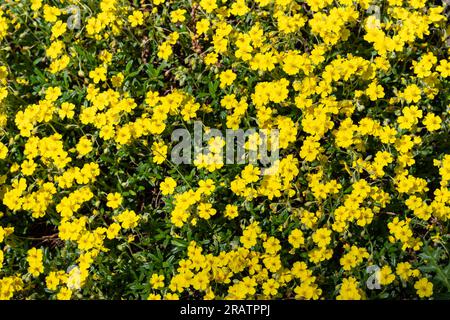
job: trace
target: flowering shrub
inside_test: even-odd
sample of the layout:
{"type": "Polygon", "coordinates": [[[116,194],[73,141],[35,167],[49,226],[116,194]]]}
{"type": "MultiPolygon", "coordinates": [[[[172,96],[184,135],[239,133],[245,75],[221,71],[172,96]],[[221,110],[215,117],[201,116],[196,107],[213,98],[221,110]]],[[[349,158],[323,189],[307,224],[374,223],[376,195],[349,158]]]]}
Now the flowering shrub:
{"type": "MultiPolygon", "coordinates": [[[[449,79],[450,75],[448,9],[444,2],[420,0],[202,0],[198,1],[52,0],[3,0],[0,7],[0,299],[308,299],[447,298],[450,291],[449,239],[450,201],[449,79]],[[176,144],[171,133],[178,128],[192,130],[195,122],[200,120],[205,131],[254,128],[277,132],[279,157],[269,168],[258,162],[227,164],[218,151],[228,143],[219,137],[204,142],[206,150],[189,163],[176,164],[170,156],[176,144]]],[[[255,144],[245,143],[247,156],[255,144]]],[[[251,136],[258,146],[262,136],[251,136]]]]}

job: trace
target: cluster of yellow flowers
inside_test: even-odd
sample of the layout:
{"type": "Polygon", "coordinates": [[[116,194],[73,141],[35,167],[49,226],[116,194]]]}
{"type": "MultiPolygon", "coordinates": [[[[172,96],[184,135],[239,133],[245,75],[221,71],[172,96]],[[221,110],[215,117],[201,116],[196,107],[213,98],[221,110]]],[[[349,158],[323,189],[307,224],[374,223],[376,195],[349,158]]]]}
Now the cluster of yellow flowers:
{"type": "Polygon", "coordinates": [[[207,299],[295,298],[300,299],[357,299],[411,297],[428,298],[450,290],[448,279],[444,279],[450,216],[450,163],[449,130],[450,64],[447,38],[450,34],[445,7],[426,0],[389,0],[385,2],[366,0],[249,0],[145,1],[105,0],[85,4],[81,1],[4,0],[0,7],[0,298],[29,297],[58,299],[112,297],[160,299],[202,298],[207,299]],[[268,167],[257,162],[229,165],[222,156],[229,141],[217,136],[204,141],[191,164],[174,164],[170,156],[175,146],[172,131],[178,128],[192,129],[195,121],[201,121],[205,132],[256,128],[265,134],[250,134],[244,148],[247,159],[264,143],[280,156],[268,167]],[[381,290],[366,287],[368,265],[380,266],[376,274],[381,290]]]}

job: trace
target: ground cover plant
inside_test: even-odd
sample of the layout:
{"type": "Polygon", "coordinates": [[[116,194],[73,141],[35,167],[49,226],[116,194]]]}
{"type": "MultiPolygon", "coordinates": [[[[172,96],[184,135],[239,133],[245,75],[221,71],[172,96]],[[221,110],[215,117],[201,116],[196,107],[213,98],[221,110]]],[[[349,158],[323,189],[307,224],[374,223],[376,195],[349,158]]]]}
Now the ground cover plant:
{"type": "Polygon", "coordinates": [[[83,0],[0,0],[0,299],[448,299],[450,291],[449,236],[450,202],[450,138],[449,134],[450,80],[448,2],[419,0],[179,0],[83,0]],[[270,152],[278,151],[278,158],[268,164],[261,161],[228,164],[220,152],[229,142],[217,136],[206,140],[189,163],[177,163],[172,156],[177,143],[172,132],[181,128],[192,133],[197,122],[205,132],[256,129],[245,144],[245,156],[270,140],[270,152]]]}

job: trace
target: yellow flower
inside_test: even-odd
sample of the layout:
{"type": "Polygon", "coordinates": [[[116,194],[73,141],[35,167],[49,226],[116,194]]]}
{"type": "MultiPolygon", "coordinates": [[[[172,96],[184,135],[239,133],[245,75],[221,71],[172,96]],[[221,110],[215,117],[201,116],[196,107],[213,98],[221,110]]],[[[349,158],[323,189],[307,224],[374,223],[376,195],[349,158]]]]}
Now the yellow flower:
{"type": "Polygon", "coordinates": [[[53,271],[51,272],[50,272],[46,278],[46,285],[49,290],[55,291],[60,283],[60,278],[59,278],[57,273],[53,271]]]}
{"type": "Polygon", "coordinates": [[[111,81],[114,87],[118,88],[119,87],[122,85],[124,79],[124,75],[120,72],[113,76],[112,75],[111,81]]]}
{"type": "Polygon", "coordinates": [[[156,294],[150,293],[147,299],[148,300],[161,300],[161,296],[160,294],[156,294]]]}
{"type": "Polygon", "coordinates": [[[106,81],[106,75],[107,69],[104,67],[98,67],[93,70],[89,72],[89,76],[96,84],[100,82],[101,81],[106,81]]]}
{"type": "Polygon", "coordinates": [[[297,249],[305,243],[305,238],[304,240],[303,232],[299,229],[293,229],[289,235],[288,240],[288,241],[293,247],[297,249]]]}
{"type": "Polygon", "coordinates": [[[441,127],[442,119],[438,116],[432,113],[428,113],[425,117],[423,121],[423,123],[429,131],[435,131],[440,129],[441,127]]]}
{"type": "Polygon", "coordinates": [[[167,293],[164,297],[165,300],[179,300],[179,298],[178,294],[174,293],[167,293]]]}
{"type": "Polygon", "coordinates": [[[31,9],[34,11],[36,11],[41,8],[42,4],[42,0],[31,0],[31,9]]]}
{"type": "Polygon", "coordinates": [[[429,297],[432,296],[433,292],[433,284],[430,282],[429,282],[427,278],[422,278],[415,282],[414,287],[416,289],[417,295],[421,298],[429,297]]]}
{"type": "Polygon", "coordinates": [[[331,241],[331,235],[332,231],[326,228],[320,228],[319,230],[318,228],[312,236],[313,241],[320,247],[326,247],[331,241]]]}
{"type": "Polygon", "coordinates": [[[26,160],[22,163],[21,168],[22,173],[26,176],[29,176],[33,174],[37,167],[36,163],[32,160],[26,160]]]}
{"type": "Polygon", "coordinates": [[[119,207],[122,203],[123,199],[120,193],[115,192],[117,193],[109,193],[107,196],[107,206],[113,209],[115,209],[119,207]]]}
{"type": "Polygon", "coordinates": [[[182,9],[177,9],[179,10],[172,11],[170,14],[171,19],[172,23],[183,22],[187,19],[186,18],[184,15],[186,14],[186,10],[182,9]]]}
{"type": "Polygon", "coordinates": [[[320,151],[320,143],[316,141],[317,140],[313,137],[308,137],[304,141],[300,151],[300,157],[310,162],[315,160],[317,157],[320,151]]]}
{"type": "Polygon", "coordinates": [[[160,289],[164,287],[164,279],[165,279],[164,275],[152,274],[152,275],[149,282],[152,287],[152,289],[156,289],[154,290],[160,289]]]}
{"type": "Polygon", "coordinates": [[[67,29],[67,23],[61,21],[57,21],[53,26],[51,30],[52,34],[52,35],[51,39],[55,39],[59,37],[65,33],[67,29]]]}
{"type": "Polygon", "coordinates": [[[44,272],[43,259],[43,252],[41,249],[31,248],[27,253],[27,257],[26,259],[28,263],[28,272],[32,274],[35,277],[39,276],[40,274],[44,272]]]}
{"type": "Polygon", "coordinates": [[[395,279],[395,274],[393,274],[391,269],[390,267],[386,265],[387,266],[383,266],[379,272],[379,281],[381,285],[388,285],[394,281],[395,279]]]}
{"type": "Polygon", "coordinates": [[[172,48],[169,43],[165,42],[159,46],[158,53],[157,52],[158,57],[164,60],[168,60],[168,59],[172,54],[172,48]]]}
{"type": "Polygon", "coordinates": [[[242,178],[243,178],[246,183],[253,183],[258,181],[259,179],[259,175],[261,174],[261,170],[259,168],[255,167],[251,164],[248,164],[241,173],[242,178]]]}
{"type": "Polygon", "coordinates": [[[65,102],[64,101],[61,105],[61,106],[58,113],[60,118],[63,119],[67,117],[69,119],[73,119],[73,118],[75,114],[74,109],[75,109],[75,105],[71,103],[65,102]]]}
{"type": "Polygon", "coordinates": [[[419,87],[417,85],[413,84],[406,87],[402,95],[403,98],[409,103],[413,102],[415,103],[419,102],[419,101],[421,97],[421,91],[419,87]]]}
{"type": "Polygon", "coordinates": [[[116,223],[113,223],[108,227],[107,232],[107,238],[109,239],[113,239],[117,237],[121,229],[121,228],[120,224],[116,223]]]}
{"type": "Polygon", "coordinates": [[[213,52],[207,54],[204,59],[206,65],[212,65],[218,63],[218,57],[217,53],[213,52]]]}
{"type": "Polygon", "coordinates": [[[447,60],[441,60],[439,66],[436,67],[436,71],[440,72],[441,76],[444,78],[446,78],[450,76],[450,62],[447,60]]]}
{"type": "Polygon", "coordinates": [[[225,88],[227,86],[231,85],[236,78],[236,74],[231,70],[226,70],[228,71],[223,71],[220,75],[220,86],[221,88],[225,88]]]}
{"type": "Polygon", "coordinates": [[[250,11],[250,7],[249,9],[244,0],[236,0],[231,6],[231,12],[233,15],[240,16],[244,15],[250,11]]]}
{"type": "Polygon", "coordinates": [[[280,286],[276,280],[274,279],[268,279],[262,286],[264,294],[268,296],[272,296],[277,294],[278,293],[278,289],[280,286]]]}
{"type": "Polygon", "coordinates": [[[164,181],[160,184],[160,189],[162,194],[164,195],[168,195],[173,194],[174,191],[177,184],[175,180],[174,179],[170,177],[166,177],[164,181]]]}
{"type": "Polygon", "coordinates": [[[217,5],[216,0],[200,0],[200,5],[207,13],[211,13],[213,10],[217,8],[217,5]]]}
{"type": "Polygon", "coordinates": [[[46,89],[45,94],[45,99],[49,101],[53,102],[57,100],[59,96],[61,96],[62,93],[60,88],[58,87],[50,87],[46,89]]]}
{"type": "Polygon", "coordinates": [[[51,45],[46,50],[46,55],[52,59],[56,59],[63,51],[65,47],[65,43],[59,40],[56,40],[51,43],[51,45]]]}
{"type": "Polygon", "coordinates": [[[60,300],[70,300],[72,296],[72,290],[66,287],[62,287],[56,296],[57,299],[60,300]]]}
{"type": "Polygon", "coordinates": [[[6,158],[8,152],[8,148],[1,142],[0,143],[0,160],[2,160],[6,158]]]}
{"type": "Polygon", "coordinates": [[[208,203],[200,203],[198,206],[198,213],[199,217],[204,219],[207,220],[212,216],[216,214],[216,209],[212,208],[212,204],[208,203]]]}
{"type": "Polygon", "coordinates": [[[263,244],[263,246],[267,254],[271,255],[275,255],[281,248],[280,241],[274,237],[269,237],[263,244]]]}
{"type": "Polygon", "coordinates": [[[383,98],[384,96],[384,88],[376,82],[372,82],[365,91],[371,101],[375,101],[380,98],[383,98]]]}
{"type": "Polygon", "coordinates": [[[358,288],[358,284],[356,279],[354,277],[350,277],[348,278],[344,278],[339,291],[339,295],[335,298],[338,300],[360,300],[363,298],[362,297],[358,288]]]}
{"type": "Polygon", "coordinates": [[[205,33],[209,30],[210,25],[210,21],[207,19],[202,19],[196,23],[196,33],[199,35],[205,33]]]}
{"type": "Polygon", "coordinates": [[[151,149],[153,154],[153,161],[158,164],[160,164],[164,162],[167,156],[167,152],[168,148],[164,143],[165,142],[154,142],[151,149]]]}
{"type": "Polygon", "coordinates": [[[61,16],[61,11],[59,8],[47,5],[48,4],[45,4],[43,9],[45,21],[53,23],[57,21],[57,18],[60,14],[61,16]]]}
{"type": "Polygon", "coordinates": [[[224,216],[229,219],[232,219],[238,216],[239,215],[238,211],[238,207],[235,205],[227,204],[225,208],[225,212],[224,216]]]}
{"type": "Polygon", "coordinates": [[[116,220],[121,223],[122,228],[127,229],[131,229],[136,227],[140,218],[134,211],[130,210],[126,210],[114,218],[118,219],[116,220]]]}
{"type": "Polygon", "coordinates": [[[92,151],[93,149],[93,145],[91,140],[85,136],[82,136],[76,146],[76,149],[79,155],[82,157],[86,155],[92,151]]]}
{"type": "Polygon", "coordinates": [[[407,281],[412,275],[411,264],[407,262],[400,262],[402,263],[398,263],[396,269],[396,273],[403,281],[407,281]]]}
{"type": "Polygon", "coordinates": [[[128,21],[131,25],[133,27],[143,25],[144,21],[143,17],[144,17],[143,13],[141,11],[137,10],[136,10],[131,13],[133,14],[128,16],[128,21]]]}

